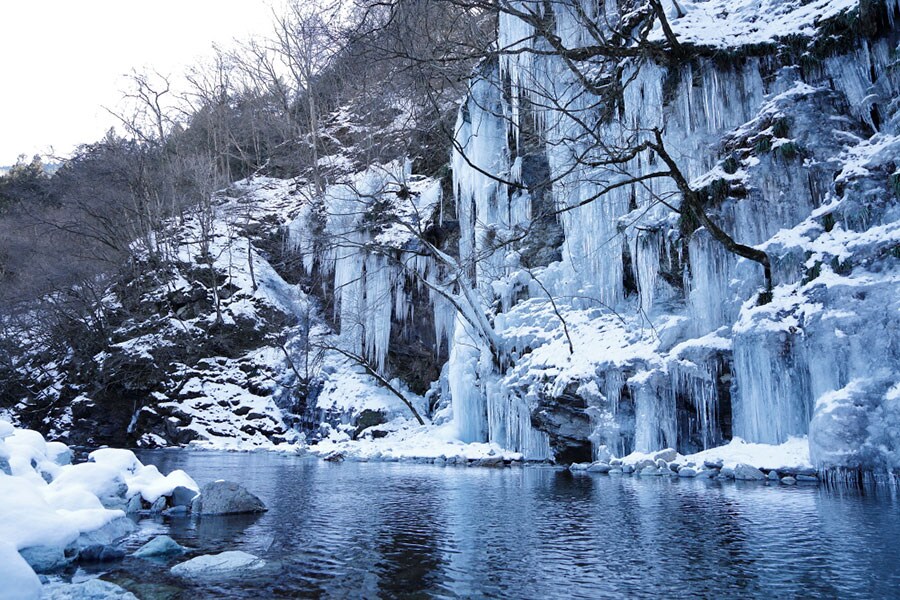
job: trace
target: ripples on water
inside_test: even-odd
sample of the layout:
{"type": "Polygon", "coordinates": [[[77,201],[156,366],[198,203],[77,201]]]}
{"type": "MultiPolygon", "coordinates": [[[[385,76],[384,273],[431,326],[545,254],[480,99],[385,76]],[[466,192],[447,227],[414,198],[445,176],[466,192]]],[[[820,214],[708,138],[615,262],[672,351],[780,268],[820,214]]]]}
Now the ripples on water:
{"type": "Polygon", "coordinates": [[[805,487],[574,474],[543,468],[486,469],[386,463],[325,463],[313,459],[265,454],[162,452],[143,452],[139,458],[166,471],[182,467],[201,483],[222,478],[239,481],[265,500],[271,511],[261,516],[142,521],[141,539],[131,541],[133,548],[159,532],[206,553],[239,549],[264,557],[270,565],[256,576],[224,581],[186,583],[167,576],[168,563],[128,558],[108,580],[151,582],[137,592],[149,597],[188,598],[370,597],[445,598],[649,598],[778,596],[783,597],[900,597],[900,523],[897,499],[886,489],[874,495],[805,487]]]}

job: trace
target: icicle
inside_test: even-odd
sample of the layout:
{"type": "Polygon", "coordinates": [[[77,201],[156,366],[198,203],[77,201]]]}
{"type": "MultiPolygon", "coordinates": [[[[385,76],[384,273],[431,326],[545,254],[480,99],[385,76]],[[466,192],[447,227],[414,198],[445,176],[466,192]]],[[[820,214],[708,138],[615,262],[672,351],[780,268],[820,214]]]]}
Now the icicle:
{"type": "MultiPolygon", "coordinates": [[[[718,417],[719,399],[717,383],[719,372],[719,364],[717,359],[712,358],[701,361],[699,365],[689,361],[674,361],[669,367],[672,381],[671,385],[676,395],[687,397],[691,402],[695,410],[696,430],[699,435],[700,448],[687,448],[691,451],[707,449],[722,443],[721,433],[718,428],[718,417]]],[[[686,446],[686,441],[681,441],[680,447],[686,446]]]]}
{"type": "Polygon", "coordinates": [[[658,232],[643,230],[638,232],[630,238],[631,244],[632,268],[639,289],[641,310],[645,316],[650,314],[653,304],[657,279],[660,266],[660,237],[658,232]]]}
{"type": "Polygon", "coordinates": [[[362,312],[362,317],[364,324],[364,331],[366,355],[372,363],[376,365],[379,372],[385,373],[386,361],[389,345],[393,306],[393,295],[392,291],[395,284],[395,273],[393,268],[387,264],[383,257],[376,255],[366,257],[365,266],[365,300],[362,312]]]}
{"type": "Polygon", "coordinates": [[[455,321],[454,340],[450,356],[448,374],[448,382],[452,400],[454,421],[459,439],[465,442],[481,442],[488,441],[486,395],[480,385],[479,370],[479,363],[481,356],[477,337],[471,330],[471,326],[458,314],[455,321]]]}
{"type": "Polygon", "coordinates": [[[675,399],[670,386],[664,384],[657,386],[653,381],[656,377],[651,376],[641,383],[630,385],[635,402],[635,451],[642,452],[650,452],[677,445],[675,399]]]}
{"type": "Polygon", "coordinates": [[[752,442],[778,444],[785,442],[789,436],[807,435],[812,414],[813,402],[804,347],[786,331],[775,331],[754,335],[737,335],[734,341],[734,365],[736,380],[736,389],[732,391],[735,435],[752,442]]]}

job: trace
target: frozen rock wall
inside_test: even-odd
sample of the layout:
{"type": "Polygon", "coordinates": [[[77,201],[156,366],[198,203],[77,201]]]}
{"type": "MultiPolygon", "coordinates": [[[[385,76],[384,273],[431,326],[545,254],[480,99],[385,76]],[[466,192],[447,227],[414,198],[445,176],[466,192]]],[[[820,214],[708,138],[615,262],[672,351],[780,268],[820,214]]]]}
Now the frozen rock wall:
{"type": "MultiPolygon", "coordinates": [[[[777,1],[754,20],[744,2],[715,13],[708,1],[668,7],[673,30],[688,50],[688,58],[666,65],[658,60],[622,61],[612,77],[623,89],[611,117],[565,61],[550,53],[527,23],[506,13],[500,18],[499,47],[511,51],[477,69],[458,121],[454,176],[462,235],[459,252],[469,263],[510,362],[491,366],[476,338],[459,325],[450,366],[453,407],[464,440],[497,442],[528,455],[576,453],[605,446],[617,454],[671,447],[695,452],[734,437],[774,444],[809,434],[813,460],[821,467],[876,469],[897,467],[895,412],[900,368],[900,321],[898,119],[900,84],[896,3],[818,2],[815,10],[777,1]],[[695,188],[705,193],[707,214],[738,241],[767,251],[773,266],[774,290],[764,298],[761,265],[737,257],[676,211],[680,201],[670,176],[619,185],[626,178],[659,171],[659,158],[643,151],[616,169],[598,166],[603,157],[633,146],[652,128],[661,128],[666,148],[695,188]],[[561,261],[539,268],[522,268],[515,240],[536,220],[519,157],[522,139],[540,137],[549,167],[553,199],[565,236],[561,261]]],[[[597,23],[616,22],[624,8],[608,1],[597,15],[595,3],[513,3],[512,7],[551,18],[559,39],[569,48],[590,45],[597,23]]]]}

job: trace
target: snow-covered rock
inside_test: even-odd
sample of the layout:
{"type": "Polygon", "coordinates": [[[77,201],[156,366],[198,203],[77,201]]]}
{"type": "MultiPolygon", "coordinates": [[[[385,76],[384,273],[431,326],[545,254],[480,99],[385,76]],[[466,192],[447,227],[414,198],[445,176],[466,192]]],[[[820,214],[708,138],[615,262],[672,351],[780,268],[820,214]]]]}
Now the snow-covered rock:
{"type": "MultiPolygon", "coordinates": [[[[132,521],[124,516],[124,511],[105,507],[112,498],[118,499],[124,504],[127,493],[139,498],[141,494],[163,501],[180,483],[197,490],[197,484],[181,471],[166,476],[141,464],[130,451],[107,449],[92,452],[89,462],[74,465],[58,458],[71,455],[70,450],[54,442],[47,443],[38,432],[17,428],[0,419],[0,453],[8,458],[12,474],[0,473],[0,494],[4,499],[0,509],[0,574],[3,582],[19,582],[22,597],[28,597],[37,578],[34,572],[49,571],[69,564],[72,560],[95,561],[117,560],[124,554],[114,545],[116,541],[131,533],[135,527],[132,521]],[[43,473],[52,473],[49,483],[43,473]]],[[[89,583],[80,587],[55,587],[48,591],[56,597],[92,597],[103,584],[89,583]]],[[[3,586],[0,595],[10,588],[3,586]]]]}
{"type": "Polygon", "coordinates": [[[77,583],[53,582],[43,586],[41,598],[45,600],[139,600],[135,595],[115,584],[98,579],[92,579],[77,583]]]}
{"type": "Polygon", "coordinates": [[[36,600],[41,598],[41,581],[28,563],[22,558],[14,545],[4,540],[0,542],[0,580],[3,584],[0,588],[0,599],[7,600],[36,600]]]}

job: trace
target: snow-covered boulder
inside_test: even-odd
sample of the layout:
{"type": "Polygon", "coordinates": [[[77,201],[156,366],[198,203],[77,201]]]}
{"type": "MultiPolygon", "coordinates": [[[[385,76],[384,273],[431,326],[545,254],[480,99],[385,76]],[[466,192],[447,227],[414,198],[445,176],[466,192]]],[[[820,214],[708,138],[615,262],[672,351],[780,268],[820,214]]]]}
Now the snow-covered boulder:
{"type": "Polygon", "coordinates": [[[78,583],[55,582],[43,586],[42,593],[39,597],[45,600],[138,600],[135,595],[115,584],[98,579],[93,579],[78,583]]]}
{"type": "Polygon", "coordinates": [[[38,577],[27,562],[20,555],[14,545],[6,541],[0,541],[0,580],[3,584],[0,588],[0,600],[29,600],[41,598],[41,583],[38,577]]]}
{"type": "MultiPolygon", "coordinates": [[[[62,567],[74,560],[101,561],[120,559],[123,553],[115,547],[116,541],[133,532],[134,525],[119,508],[125,508],[127,499],[164,500],[180,486],[182,496],[194,495],[200,486],[180,470],[164,476],[155,467],[142,465],[131,451],[104,449],[91,453],[89,462],[71,465],[72,452],[63,444],[46,441],[38,432],[18,428],[0,420],[0,455],[10,469],[0,471],[0,495],[4,500],[0,508],[0,581],[15,586],[0,586],[0,598],[38,598],[41,592],[35,571],[42,572],[62,567]]],[[[134,597],[123,590],[98,581],[81,584],[46,587],[44,597],[57,598],[134,597]]]]}

